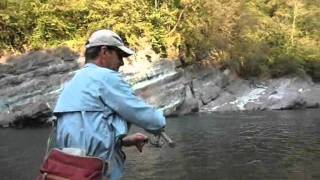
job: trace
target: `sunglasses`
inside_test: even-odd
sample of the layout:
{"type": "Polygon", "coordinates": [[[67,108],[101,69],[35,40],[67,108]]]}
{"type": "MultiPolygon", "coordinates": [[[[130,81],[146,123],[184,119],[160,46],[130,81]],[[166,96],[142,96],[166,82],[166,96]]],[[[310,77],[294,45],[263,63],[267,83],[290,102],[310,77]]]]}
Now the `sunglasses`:
{"type": "Polygon", "coordinates": [[[114,51],[117,55],[119,59],[124,57],[125,55],[123,51],[116,47],[112,46],[107,46],[109,47],[106,47],[108,51],[114,51]]]}

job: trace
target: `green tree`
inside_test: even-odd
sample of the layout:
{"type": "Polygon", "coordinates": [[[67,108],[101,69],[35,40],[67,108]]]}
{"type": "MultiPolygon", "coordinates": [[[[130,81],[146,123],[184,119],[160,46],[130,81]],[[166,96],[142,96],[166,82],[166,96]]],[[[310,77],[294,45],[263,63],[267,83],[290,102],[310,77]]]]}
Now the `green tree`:
{"type": "Polygon", "coordinates": [[[194,63],[207,58],[213,64],[223,68],[228,67],[236,71],[240,76],[277,77],[292,73],[303,75],[307,73],[319,79],[320,43],[320,15],[319,0],[234,0],[100,0],[1,0],[0,5],[0,43],[1,53],[15,52],[14,53],[46,48],[54,48],[60,46],[67,46],[78,51],[82,48],[88,36],[97,29],[108,28],[120,34],[130,46],[137,50],[150,46],[162,56],[174,59],[179,58],[186,63],[194,63]]]}

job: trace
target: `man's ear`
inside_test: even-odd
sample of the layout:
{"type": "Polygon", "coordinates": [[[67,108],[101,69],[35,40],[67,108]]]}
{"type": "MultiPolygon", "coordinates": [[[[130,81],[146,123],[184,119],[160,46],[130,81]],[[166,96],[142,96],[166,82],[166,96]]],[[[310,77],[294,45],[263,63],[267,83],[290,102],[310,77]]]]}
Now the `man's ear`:
{"type": "Polygon", "coordinates": [[[109,53],[108,49],[105,47],[101,47],[101,52],[103,55],[107,55],[107,53],[109,53]]]}

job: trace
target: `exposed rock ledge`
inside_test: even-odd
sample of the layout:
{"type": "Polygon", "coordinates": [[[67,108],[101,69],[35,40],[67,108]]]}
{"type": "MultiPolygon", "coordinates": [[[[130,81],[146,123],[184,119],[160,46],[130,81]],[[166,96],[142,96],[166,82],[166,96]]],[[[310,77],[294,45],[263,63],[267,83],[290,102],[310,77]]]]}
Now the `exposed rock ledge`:
{"type": "MultiPolygon", "coordinates": [[[[196,112],[232,111],[253,110],[273,110],[307,108],[319,108],[320,100],[320,84],[314,83],[309,79],[303,79],[296,77],[287,77],[262,81],[256,80],[247,80],[241,79],[227,70],[221,71],[215,69],[198,66],[191,66],[183,69],[177,67],[177,62],[161,59],[149,49],[138,53],[131,59],[126,64],[121,70],[124,76],[132,85],[136,93],[150,103],[163,110],[166,116],[176,116],[196,112]],[[148,53],[148,57],[144,56],[148,53]]],[[[66,49],[60,49],[53,52],[35,52],[16,58],[5,64],[0,64],[0,126],[6,127],[11,126],[17,126],[21,127],[45,124],[52,115],[49,108],[54,106],[58,93],[61,91],[63,82],[69,80],[77,69],[83,65],[83,58],[80,58],[66,49]]]]}

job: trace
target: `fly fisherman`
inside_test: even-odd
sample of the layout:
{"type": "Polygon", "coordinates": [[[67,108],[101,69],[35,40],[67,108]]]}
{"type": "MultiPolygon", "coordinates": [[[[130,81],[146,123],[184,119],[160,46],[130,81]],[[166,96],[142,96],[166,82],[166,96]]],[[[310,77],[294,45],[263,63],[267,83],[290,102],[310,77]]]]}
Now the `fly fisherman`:
{"type": "Polygon", "coordinates": [[[77,152],[81,155],[101,158],[108,168],[104,172],[104,176],[111,180],[119,179],[123,175],[125,156],[121,148],[124,146],[136,146],[140,153],[148,137],[141,133],[136,133],[131,135],[127,135],[131,124],[138,126],[153,134],[159,134],[166,124],[165,118],[162,113],[146,103],[136,96],[128,84],[122,78],[118,71],[119,67],[123,65],[123,57],[128,57],[134,53],[132,50],[124,46],[122,39],[115,33],[109,30],[98,30],[92,34],[86,44],[85,57],[85,66],[76,72],[75,76],[65,86],[58,99],[54,112],[57,117],[57,130],[56,145],[58,149],[68,152],[68,151],[77,152]]]}

